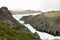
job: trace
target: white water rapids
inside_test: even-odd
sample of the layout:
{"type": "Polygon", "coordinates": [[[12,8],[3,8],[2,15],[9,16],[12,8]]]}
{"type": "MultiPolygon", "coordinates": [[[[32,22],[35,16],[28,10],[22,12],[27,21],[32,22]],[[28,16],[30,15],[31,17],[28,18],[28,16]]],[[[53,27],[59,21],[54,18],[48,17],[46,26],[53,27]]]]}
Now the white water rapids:
{"type": "Polygon", "coordinates": [[[41,32],[40,32],[35,29],[29,24],[24,24],[24,21],[20,20],[23,16],[35,15],[42,14],[40,13],[34,13],[32,14],[24,14],[16,15],[12,15],[14,18],[22,24],[24,25],[33,33],[37,32],[37,33],[40,37],[42,40],[53,40],[54,36],[51,35],[47,33],[41,32]]]}

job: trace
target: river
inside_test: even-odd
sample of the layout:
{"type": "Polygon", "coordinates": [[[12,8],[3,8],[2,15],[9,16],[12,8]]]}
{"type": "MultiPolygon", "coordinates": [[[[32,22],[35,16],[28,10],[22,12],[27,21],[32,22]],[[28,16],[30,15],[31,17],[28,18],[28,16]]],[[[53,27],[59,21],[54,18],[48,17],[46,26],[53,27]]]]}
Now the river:
{"type": "Polygon", "coordinates": [[[16,15],[12,15],[17,21],[24,25],[33,33],[35,33],[35,32],[40,36],[41,40],[53,40],[54,36],[51,35],[47,33],[38,31],[35,29],[29,24],[25,24],[23,20],[19,20],[24,16],[34,15],[32,16],[40,14],[42,13],[33,13],[31,14],[24,14],[16,15]]]}

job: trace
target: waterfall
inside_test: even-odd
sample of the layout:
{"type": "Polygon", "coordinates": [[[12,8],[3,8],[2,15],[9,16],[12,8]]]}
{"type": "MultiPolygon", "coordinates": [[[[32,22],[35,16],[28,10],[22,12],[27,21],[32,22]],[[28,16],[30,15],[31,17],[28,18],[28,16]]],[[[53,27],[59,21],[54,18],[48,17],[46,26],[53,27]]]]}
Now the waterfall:
{"type": "Polygon", "coordinates": [[[29,24],[24,24],[24,21],[20,20],[23,16],[35,15],[42,14],[40,13],[34,13],[32,14],[24,14],[16,15],[12,15],[14,18],[22,24],[26,26],[32,33],[36,33],[35,32],[39,35],[42,40],[53,40],[54,36],[53,36],[49,34],[44,32],[40,32],[35,29],[29,24]]]}

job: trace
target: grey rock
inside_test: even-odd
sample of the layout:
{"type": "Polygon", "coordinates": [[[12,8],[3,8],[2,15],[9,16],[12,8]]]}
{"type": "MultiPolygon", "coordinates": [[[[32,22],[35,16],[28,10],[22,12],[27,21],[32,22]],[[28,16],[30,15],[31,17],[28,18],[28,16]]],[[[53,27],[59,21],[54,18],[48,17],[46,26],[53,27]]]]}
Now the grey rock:
{"type": "Polygon", "coordinates": [[[12,26],[9,28],[14,27],[12,28],[17,28],[22,31],[25,32],[30,32],[30,30],[23,25],[18,22],[18,21],[13,18],[11,13],[8,9],[7,7],[1,7],[0,10],[0,21],[1,21],[5,22],[9,24],[9,26],[12,26]]]}
{"type": "Polygon", "coordinates": [[[48,33],[55,36],[60,36],[60,17],[53,18],[47,17],[42,14],[34,16],[26,16],[25,18],[25,15],[22,19],[21,17],[21,20],[24,20],[27,25],[28,23],[37,30],[39,31],[48,33]]]}

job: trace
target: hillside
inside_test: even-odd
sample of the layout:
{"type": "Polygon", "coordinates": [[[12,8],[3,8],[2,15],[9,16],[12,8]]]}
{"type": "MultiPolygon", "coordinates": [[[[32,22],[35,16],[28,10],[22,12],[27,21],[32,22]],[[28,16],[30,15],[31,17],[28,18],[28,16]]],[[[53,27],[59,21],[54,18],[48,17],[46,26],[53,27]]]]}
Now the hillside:
{"type": "Polygon", "coordinates": [[[25,32],[22,32],[21,30],[19,31],[15,29],[17,28],[10,28],[10,27],[7,23],[1,22],[0,23],[0,40],[37,40],[37,36],[34,36],[34,34],[25,32]]]}
{"type": "Polygon", "coordinates": [[[8,23],[10,26],[15,28],[16,27],[20,29],[18,30],[25,31],[29,30],[25,27],[25,26],[21,24],[16,20],[12,17],[12,15],[8,9],[9,8],[3,7],[1,8],[0,9],[0,21],[8,23]],[[25,30],[23,30],[23,29],[24,29],[25,30]]]}
{"type": "Polygon", "coordinates": [[[28,30],[25,26],[21,24],[12,17],[12,15],[8,9],[9,8],[3,7],[1,7],[0,10],[0,40],[39,40],[37,35],[35,34],[33,34],[29,31],[31,30],[28,30]]]}
{"type": "Polygon", "coordinates": [[[60,15],[60,11],[51,11],[49,12],[45,12],[43,15],[47,17],[59,17],[60,15]]]}
{"type": "Polygon", "coordinates": [[[23,20],[24,20],[26,24],[29,23],[37,30],[43,32],[45,32],[51,34],[55,36],[60,36],[60,11],[52,11],[48,12],[43,12],[42,14],[34,16],[26,16],[20,19],[23,20]]]}

